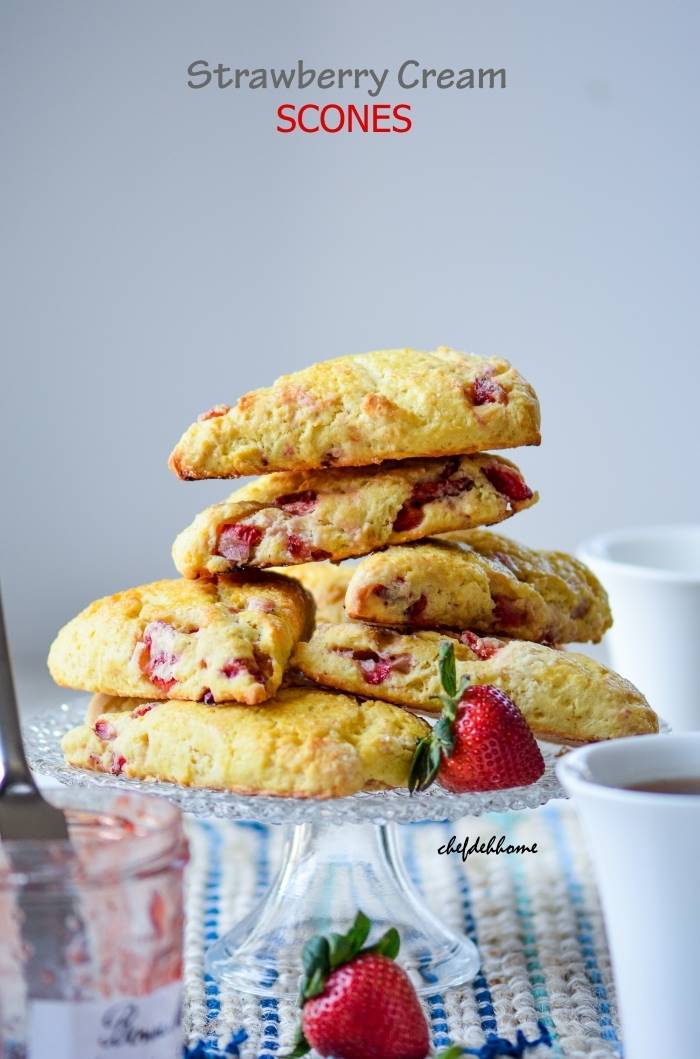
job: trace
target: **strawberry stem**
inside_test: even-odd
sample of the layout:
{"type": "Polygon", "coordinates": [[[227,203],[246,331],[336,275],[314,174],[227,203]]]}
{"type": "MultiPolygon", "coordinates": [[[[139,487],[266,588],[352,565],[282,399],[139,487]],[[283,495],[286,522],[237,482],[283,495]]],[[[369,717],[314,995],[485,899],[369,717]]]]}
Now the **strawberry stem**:
{"type": "Polygon", "coordinates": [[[441,685],[445,694],[441,696],[443,707],[440,716],[429,735],[417,741],[411,766],[408,785],[410,793],[426,790],[435,780],[443,756],[450,756],[454,747],[454,725],[458,706],[468,682],[465,675],[457,685],[456,667],[453,642],[441,641],[439,651],[439,670],[441,685]]]}

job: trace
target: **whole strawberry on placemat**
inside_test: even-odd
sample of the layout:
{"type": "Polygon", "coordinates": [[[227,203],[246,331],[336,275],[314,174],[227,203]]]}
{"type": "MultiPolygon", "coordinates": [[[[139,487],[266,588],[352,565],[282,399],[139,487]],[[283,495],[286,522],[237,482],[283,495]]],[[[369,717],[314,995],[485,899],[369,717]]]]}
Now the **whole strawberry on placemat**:
{"type": "Polygon", "coordinates": [[[445,788],[454,792],[477,792],[528,785],[539,779],[545,770],[545,764],[539,747],[522,714],[513,701],[501,690],[491,685],[468,686],[465,679],[457,686],[453,643],[442,642],[439,661],[441,683],[445,693],[442,697],[443,710],[431,733],[417,742],[408,786],[411,792],[425,790],[436,779],[445,788]]]}
{"type": "Polygon", "coordinates": [[[305,944],[302,957],[304,972],[299,999],[302,1007],[301,1024],[295,1048],[288,1059],[304,1056],[312,1047],[322,1056],[332,1056],[336,1059],[424,1059],[430,1048],[428,1025],[413,985],[407,975],[395,961],[400,945],[398,932],[392,927],[373,945],[364,947],[370,931],[370,921],[359,911],[351,928],[346,935],[314,936],[305,944]]]}

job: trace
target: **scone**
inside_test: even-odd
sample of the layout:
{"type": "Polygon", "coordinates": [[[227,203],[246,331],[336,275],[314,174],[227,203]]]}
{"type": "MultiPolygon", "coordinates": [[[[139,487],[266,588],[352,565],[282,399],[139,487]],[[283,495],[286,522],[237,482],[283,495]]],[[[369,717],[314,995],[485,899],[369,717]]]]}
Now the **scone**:
{"type": "Polygon", "coordinates": [[[493,533],[474,531],[451,535],[451,541],[434,541],[394,548],[370,556],[355,566],[346,594],[345,607],[350,618],[394,626],[408,625],[429,628],[470,629],[475,632],[552,643],[599,641],[612,622],[607,596],[601,584],[585,565],[566,553],[532,550],[493,533]]]}
{"type": "Polygon", "coordinates": [[[537,499],[514,464],[495,455],[479,455],[386,463],[377,467],[300,473],[278,473],[262,476],[236,492],[227,500],[207,508],[175,539],[172,556],[179,572],[189,578],[233,569],[239,566],[268,567],[364,555],[373,549],[452,530],[496,523],[533,504],[537,499]]]}
{"type": "MultiPolygon", "coordinates": [[[[454,637],[458,681],[465,675],[471,684],[494,684],[513,699],[537,737],[567,744],[588,742],[658,731],[658,719],[640,692],[625,679],[584,655],[559,651],[541,644],[515,640],[506,641],[464,633],[462,638],[454,637]]],[[[438,668],[439,644],[447,636],[427,631],[412,635],[351,622],[332,625],[319,625],[310,642],[298,645],[291,661],[306,677],[322,685],[357,694],[369,691],[377,698],[426,712],[439,712],[441,691],[438,668]]]]}
{"type": "Polygon", "coordinates": [[[307,564],[303,564],[281,568],[288,576],[299,580],[315,599],[316,621],[335,623],[346,620],[344,605],[345,594],[354,568],[352,564],[337,565],[329,562],[313,562],[307,564]]]}
{"type": "Polygon", "coordinates": [[[231,704],[213,707],[196,702],[100,698],[101,714],[63,736],[62,745],[67,762],[77,767],[108,772],[128,778],[169,781],[187,786],[215,788],[243,793],[325,798],[349,795],[365,789],[406,786],[416,741],[429,731],[426,723],[393,704],[308,688],[286,688],[263,707],[244,707],[231,704]]]}
{"type": "Polygon", "coordinates": [[[54,680],[64,686],[116,695],[256,704],[270,698],[278,688],[293,647],[302,636],[310,634],[313,622],[313,600],[299,582],[276,574],[261,575],[254,572],[250,575],[230,575],[207,581],[165,580],[135,588],[94,602],[60,631],[50,650],[48,665],[54,680]]]}
{"type": "Polygon", "coordinates": [[[363,466],[389,459],[471,453],[540,443],[539,403],[531,386],[504,359],[464,354],[444,347],[428,353],[409,349],[384,350],[328,360],[277,380],[272,386],[244,394],[233,408],[221,403],[203,414],[185,433],[170,456],[170,466],[181,479],[228,478],[285,470],[296,471],[327,467],[363,466]]]}

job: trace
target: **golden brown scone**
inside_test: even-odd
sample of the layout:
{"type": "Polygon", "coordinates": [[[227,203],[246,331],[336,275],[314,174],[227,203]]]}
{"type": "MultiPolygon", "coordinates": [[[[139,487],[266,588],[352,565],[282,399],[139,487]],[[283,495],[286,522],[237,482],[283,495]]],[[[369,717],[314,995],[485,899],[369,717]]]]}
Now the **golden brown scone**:
{"type": "MultiPolygon", "coordinates": [[[[640,692],[622,677],[582,654],[559,651],[541,644],[515,640],[506,641],[464,634],[464,640],[453,636],[458,681],[465,675],[471,684],[496,685],[513,699],[537,737],[563,743],[581,743],[658,731],[658,719],[640,692]]],[[[439,644],[449,637],[435,632],[419,632],[412,635],[352,622],[319,626],[309,642],[298,645],[291,661],[306,677],[322,685],[357,694],[368,690],[377,698],[426,712],[440,711],[439,644]]]]}
{"type": "Polygon", "coordinates": [[[244,566],[263,567],[287,565],[325,559],[337,560],[366,554],[373,549],[455,529],[500,522],[537,501],[515,464],[493,454],[384,463],[377,467],[301,473],[276,473],[263,476],[236,492],[227,500],[206,509],[177,538],[173,546],[173,558],[178,571],[188,578],[212,574],[244,566]]]}
{"type": "Polygon", "coordinates": [[[338,565],[328,562],[314,562],[281,568],[289,576],[299,580],[314,598],[316,609],[316,620],[320,622],[341,622],[345,620],[344,601],[346,590],[354,568],[352,564],[338,565]]]}
{"type": "Polygon", "coordinates": [[[187,430],[170,456],[170,466],[181,479],[227,478],[287,470],[296,471],[327,467],[359,467],[389,459],[470,453],[540,443],[539,403],[532,388],[505,359],[460,353],[443,346],[430,353],[407,349],[383,350],[328,360],[277,380],[272,386],[245,394],[233,408],[222,404],[207,411],[187,430]]]}
{"type": "Polygon", "coordinates": [[[342,797],[367,788],[406,786],[415,742],[429,731],[426,723],[403,710],[387,703],[309,688],[287,688],[262,707],[229,705],[209,706],[197,702],[99,698],[100,714],[66,734],[61,742],[67,763],[82,768],[108,772],[130,778],[167,781],[189,786],[228,790],[243,793],[319,798],[342,797]]]}
{"type": "Polygon", "coordinates": [[[165,580],[134,588],[94,602],[62,629],[51,647],[48,664],[53,679],[64,686],[114,695],[188,699],[215,702],[235,701],[254,705],[272,697],[279,686],[292,649],[301,636],[310,634],[313,622],[313,600],[299,582],[276,574],[261,575],[253,572],[249,575],[230,575],[207,581],[165,580]]]}
{"type": "Polygon", "coordinates": [[[467,629],[480,633],[553,643],[599,641],[612,622],[607,596],[601,584],[585,565],[566,553],[532,550],[495,534],[479,531],[450,534],[450,541],[433,539],[420,544],[392,548],[368,557],[354,567],[344,605],[350,618],[394,626],[409,625],[417,627],[467,629]]]}

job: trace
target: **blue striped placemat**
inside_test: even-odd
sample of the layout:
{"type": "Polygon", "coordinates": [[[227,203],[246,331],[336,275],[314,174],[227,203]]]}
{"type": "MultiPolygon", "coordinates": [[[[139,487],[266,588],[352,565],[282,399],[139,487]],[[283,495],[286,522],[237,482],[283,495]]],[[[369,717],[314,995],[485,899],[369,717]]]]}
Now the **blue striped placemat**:
{"type": "MultiPolygon", "coordinates": [[[[479,974],[467,987],[427,997],[424,1002],[436,1049],[458,1041],[488,1057],[499,1053],[483,1048],[494,1035],[515,1042],[520,1029],[530,1041],[539,1037],[538,1022],[547,1027],[552,1043],[527,1052],[529,1058],[613,1059],[622,1055],[608,950],[594,881],[577,822],[569,805],[557,802],[539,810],[466,819],[454,824],[404,826],[401,831],[406,867],[430,906],[445,922],[470,937],[478,946],[483,960],[479,974]],[[485,840],[506,834],[509,844],[537,845],[537,853],[502,855],[472,854],[464,865],[460,856],[438,856],[437,850],[452,834],[485,840]]],[[[245,1059],[275,1059],[290,1049],[297,1011],[291,1003],[242,996],[204,976],[203,963],[206,948],[245,914],[268,886],[280,856],[281,832],[255,823],[190,822],[192,856],[187,895],[186,964],[188,1059],[215,1059],[233,1055],[245,1059]]]]}

